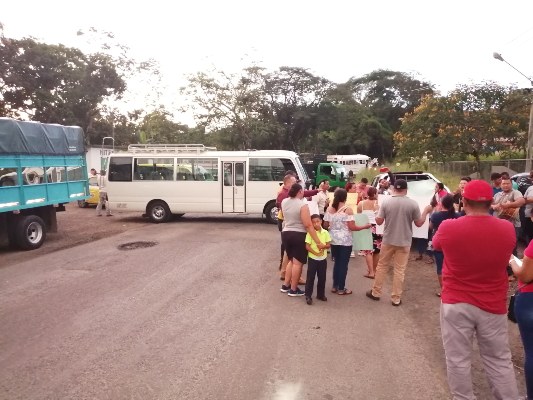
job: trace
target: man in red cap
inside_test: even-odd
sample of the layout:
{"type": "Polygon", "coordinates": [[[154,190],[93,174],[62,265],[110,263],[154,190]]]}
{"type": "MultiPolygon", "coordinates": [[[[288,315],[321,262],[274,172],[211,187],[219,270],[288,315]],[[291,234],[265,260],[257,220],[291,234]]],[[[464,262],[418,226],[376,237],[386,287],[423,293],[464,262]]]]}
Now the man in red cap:
{"type": "Polygon", "coordinates": [[[508,339],[508,329],[506,300],[508,288],[507,267],[516,241],[514,227],[510,222],[489,215],[493,194],[492,187],[484,181],[474,180],[466,184],[463,194],[463,200],[466,216],[456,219],[450,219],[443,222],[432,240],[433,248],[444,252],[444,262],[442,274],[443,283],[440,308],[441,331],[446,358],[449,389],[454,399],[475,399],[471,375],[471,357],[473,346],[473,337],[476,336],[480,353],[494,398],[499,399],[519,399],[518,392],[508,339]]]}

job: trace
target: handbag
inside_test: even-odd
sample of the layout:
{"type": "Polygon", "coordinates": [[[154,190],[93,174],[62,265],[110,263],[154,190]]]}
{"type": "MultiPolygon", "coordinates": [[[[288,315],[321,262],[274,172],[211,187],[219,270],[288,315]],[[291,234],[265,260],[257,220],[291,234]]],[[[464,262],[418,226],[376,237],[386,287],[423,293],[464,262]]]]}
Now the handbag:
{"type": "Polygon", "coordinates": [[[514,220],[518,218],[519,212],[519,208],[509,207],[511,208],[502,209],[500,213],[498,215],[499,218],[507,220],[514,220]]]}

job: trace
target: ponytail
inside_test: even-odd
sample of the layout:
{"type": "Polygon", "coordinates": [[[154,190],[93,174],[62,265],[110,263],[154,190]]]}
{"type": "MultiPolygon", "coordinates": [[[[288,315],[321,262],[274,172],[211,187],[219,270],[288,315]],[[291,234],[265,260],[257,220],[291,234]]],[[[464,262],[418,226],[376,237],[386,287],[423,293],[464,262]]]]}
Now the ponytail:
{"type": "Polygon", "coordinates": [[[339,208],[339,203],[344,202],[346,202],[347,196],[347,192],[346,190],[342,188],[338,188],[334,193],[334,197],[332,203],[332,208],[334,208],[337,212],[339,208]]]}

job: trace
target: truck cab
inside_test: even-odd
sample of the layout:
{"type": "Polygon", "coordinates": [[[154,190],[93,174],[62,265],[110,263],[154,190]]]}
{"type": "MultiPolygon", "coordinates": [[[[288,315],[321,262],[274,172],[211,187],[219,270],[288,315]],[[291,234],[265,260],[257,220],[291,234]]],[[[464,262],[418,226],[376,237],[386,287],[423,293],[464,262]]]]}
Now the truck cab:
{"type": "Polygon", "coordinates": [[[316,166],[316,170],[311,172],[311,177],[309,186],[317,187],[322,180],[327,179],[330,184],[331,190],[335,190],[335,188],[340,187],[344,187],[346,183],[347,177],[346,169],[343,165],[336,163],[326,162],[324,163],[320,163],[316,166]]]}

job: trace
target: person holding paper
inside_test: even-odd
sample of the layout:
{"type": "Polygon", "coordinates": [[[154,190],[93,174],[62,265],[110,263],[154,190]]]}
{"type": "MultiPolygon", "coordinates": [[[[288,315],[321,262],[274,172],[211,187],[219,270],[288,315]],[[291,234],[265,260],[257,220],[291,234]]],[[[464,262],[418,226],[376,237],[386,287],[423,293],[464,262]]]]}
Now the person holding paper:
{"type": "Polygon", "coordinates": [[[374,282],[372,289],[366,292],[366,296],[373,300],[380,300],[382,293],[382,287],[391,263],[395,264],[391,296],[392,306],[400,306],[401,298],[406,267],[408,262],[413,233],[412,228],[413,223],[420,228],[425,222],[428,215],[434,208],[428,205],[421,215],[419,206],[417,202],[407,197],[407,181],[398,178],[393,184],[394,192],[381,206],[376,217],[376,224],[380,225],[385,222],[382,244],[374,282]]]}

